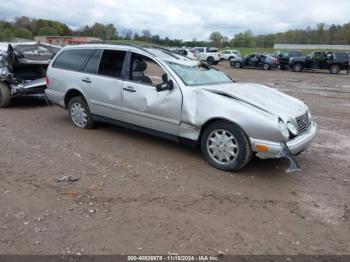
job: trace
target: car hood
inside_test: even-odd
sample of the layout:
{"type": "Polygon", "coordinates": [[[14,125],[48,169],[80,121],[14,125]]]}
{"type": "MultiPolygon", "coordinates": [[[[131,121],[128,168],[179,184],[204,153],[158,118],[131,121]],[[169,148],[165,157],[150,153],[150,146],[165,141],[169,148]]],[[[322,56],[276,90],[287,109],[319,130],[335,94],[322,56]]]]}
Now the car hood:
{"type": "Polygon", "coordinates": [[[250,105],[264,111],[275,115],[280,117],[287,122],[291,118],[295,118],[304,114],[305,114],[308,108],[302,101],[271,88],[263,85],[258,84],[246,83],[231,83],[229,84],[220,85],[214,86],[208,86],[202,87],[203,90],[217,94],[226,96],[239,101],[250,105]]]}

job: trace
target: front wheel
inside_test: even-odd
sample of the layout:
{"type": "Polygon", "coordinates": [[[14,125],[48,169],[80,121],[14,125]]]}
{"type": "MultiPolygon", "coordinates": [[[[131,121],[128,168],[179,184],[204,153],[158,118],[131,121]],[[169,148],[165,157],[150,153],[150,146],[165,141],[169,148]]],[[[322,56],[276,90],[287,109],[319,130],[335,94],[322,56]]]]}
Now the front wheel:
{"type": "Polygon", "coordinates": [[[71,99],[68,104],[68,112],[71,119],[75,126],[85,129],[91,129],[95,127],[95,124],[91,116],[91,114],[88,106],[86,101],[85,100],[82,96],[78,96],[71,99]]]}
{"type": "Polygon", "coordinates": [[[236,171],[242,168],[250,161],[252,154],[252,150],[248,139],[242,130],[234,124],[226,121],[217,121],[210,124],[203,132],[201,139],[201,149],[203,157],[211,166],[224,171],[236,171]]]}
{"type": "Polygon", "coordinates": [[[0,82],[0,108],[9,106],[10,104],[11,99],[11,95],[10,90],[7,84],[3,82],[0,82]]]}
{"type": "Polygon", "coordinates": [[[301,72],[303,68],[301,64],[299,63],[295,63],[292,68],[294,72],[301,72]]]}
{"type": "Polygon", "coordinates": [[[339,73],[341,69],[339,65],[332,65],[330,68],[330,73],[333,74],[338,74],[339,73]]]}

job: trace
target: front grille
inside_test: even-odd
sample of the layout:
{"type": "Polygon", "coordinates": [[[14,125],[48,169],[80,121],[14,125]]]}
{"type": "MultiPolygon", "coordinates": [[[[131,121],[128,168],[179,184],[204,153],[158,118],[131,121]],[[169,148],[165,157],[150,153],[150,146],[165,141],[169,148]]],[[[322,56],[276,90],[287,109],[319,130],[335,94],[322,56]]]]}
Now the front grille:
{"type": "Polygon", "coordinates": [[[305,114],[296,118],[297,122],[298,135],[302,134],[308,131],[311,125],[311,122],[309,118],[308,112],[305,113],[305,114]]]}

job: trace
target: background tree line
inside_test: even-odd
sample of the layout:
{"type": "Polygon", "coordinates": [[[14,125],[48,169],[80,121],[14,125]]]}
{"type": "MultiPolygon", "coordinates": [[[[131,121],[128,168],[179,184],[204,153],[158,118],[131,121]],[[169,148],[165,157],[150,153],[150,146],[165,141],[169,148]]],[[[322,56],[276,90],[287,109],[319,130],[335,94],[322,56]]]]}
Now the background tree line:
{"type": "Polygon", "coordinates": [[[261,35],[254,35],[251,30],[239,33],[230,38],[221,34],[220,32],[213,32],[208,41],[200,41],[193,39],[190,41],[185,41],[181,39],[171,39],[168,37],[161,38],[158,34],[154,35],[148,30],[143,30],[141,33],[137,32],[133,33],[130,29],[125,29],[120,35],[117,29],[113,24],[106,24],[96,23],[91,26],[86,25],[76,30],[70,29],[66,24],[51,20],[30,18],[26,17],[19,17],[11,22],[0,19],[0,41],[5,41],[14,38],[18,38],[33,39],[36,35],[55,36],[78,36],[97,37],[103,40],[130,40],[141,41],[168,46],[186,46],[190,47],[199,46],[234,47],[272,47],[276,43],[305,44],[350,44],[350,23],[342,25],[328,25],[321,23],[314,28],[309,27],[304,30],[291,30],[281,33],[261,35]]]}

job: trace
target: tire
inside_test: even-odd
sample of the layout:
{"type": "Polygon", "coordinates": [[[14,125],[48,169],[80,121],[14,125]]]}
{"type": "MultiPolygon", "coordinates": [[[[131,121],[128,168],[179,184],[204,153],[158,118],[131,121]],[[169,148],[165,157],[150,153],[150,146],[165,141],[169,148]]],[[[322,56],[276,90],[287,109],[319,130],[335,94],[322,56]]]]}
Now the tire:
{"type": "Polygon", "coordinates": [[[236,57],[230,56],[228,59],[228,61],[230,61],[236,57]]]}
{"type": "Polygon", "coordinates": [[[333,74],[338,74],[339,73],[341,69],[339,65],[335,64],[333,64],[330,68],[330,73],[333,74]]]}
{"type": "Polygon", "coordinates": [[[242,63],[238,61],[234,62],[231,62],[231,66],[237,68],[241,68],[242,67],[242,63]]]}
{"type": "Polygon", "coordinates": [[[0,82],[0,108],[7,107],[10,105],[11,99],[11,95],[9,87],[6,83],[2,82],[0,82]]]}
{"type": "Polygon", "coordinates": [[[301,63],[297,63],[293,64],[292,68],[294,72],[300,72],[304,69],[303,68],[301,63]]]}
{"type": "Polygon", "coordinates": [[[215,61],[216,60],[212,57],[208,57],[207,59],[207,63],[210,65],[214,65],[215,61]]]}
{"type": "Polygon", "coordinates": [[[263,65],[263,69],[266,70],[270,70],[270,65],[268,63],[264,63],[263,65]]]}
{"type": "Polygon", "coordinates": [[[71,99],[68,104],[68,112],[71,120],[75,126],[84,129],[91,129],[95,127],[95,123],[92,118],[89,108],[85,99],[81,96],[76,96],[71,99]]]}
{"type": "Polygon", "coordinates": [[[201,149],[204,159],[212,166],[220,170],[227,171],[237,171],[245,166],[250,160],[252,156],[252,150],[248,139],[244,133],[239,127],[232,123],[227,121],[215,121],[207,126],[203,132],[201,138],[201,149]],[[221,138],[224,134],[225,138],[221,138]],[[228,142],[224,140],[228,138],[228,142]],[[230,143],[232,147],[229,147],[230,143]]]}

